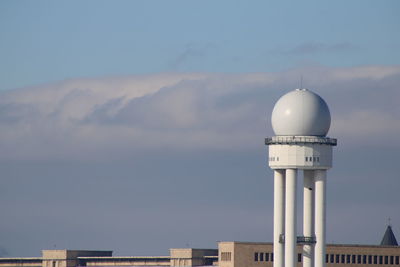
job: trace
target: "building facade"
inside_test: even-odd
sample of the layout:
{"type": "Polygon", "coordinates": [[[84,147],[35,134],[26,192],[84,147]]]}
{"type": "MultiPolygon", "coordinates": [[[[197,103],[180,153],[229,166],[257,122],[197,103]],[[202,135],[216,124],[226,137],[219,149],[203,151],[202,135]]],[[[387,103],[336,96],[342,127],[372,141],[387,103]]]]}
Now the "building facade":
{"type": "MultiPolygon", "coordinates": [[[[112,251],[60,250],[42,250],[42,257],[28,258],[0,258],[0,267],[81,267],[86,266],[90,267],[131,266],[150,266],[157,267],[166,266],[175,267],[208,266],[231,267],[272,267],[274,262],[273,243],[265,242],[233,242],[218,242],[218,249],[171,248],[169,256],[127,256],[123,257],[119,256],[112,256],[112,251]]],[[[352,245],[328,244],[326,252],[325,262],[327,267],[358,267],[381,266],[400,266],[400,247],[391,245],[352,245]]],[[[303,267],[303,250],[301,245],[297,245],[297,267],[303,267]]]]}

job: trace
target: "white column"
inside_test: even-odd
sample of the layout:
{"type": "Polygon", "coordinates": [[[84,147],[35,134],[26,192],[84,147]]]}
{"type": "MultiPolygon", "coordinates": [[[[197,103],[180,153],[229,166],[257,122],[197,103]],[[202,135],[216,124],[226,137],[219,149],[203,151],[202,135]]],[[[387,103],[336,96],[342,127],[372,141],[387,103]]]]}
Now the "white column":
{"type": "Polygon", "coordinates": [[[326,266],[325,258],[326,252],[326,170],[315,170],[315,234],[316,238],[315,251],[315,266],[322,267],[326,266]]]}
{"type": "Polygon", "coordinates": [[[286,189],[285,226],[285,267],[297,267],[297,234],[296,230],[297,224],[297,219],[296,193],[297,169],[286,169],[286,189]]]}
{"type": "Polygon", "coordinates": [[[279,242],[279,238],[281,234],[284,234],[285,228],[284,222],[285,214],[285,170],[281,169],[282,170],[274,170],[274,243],[273,247],[274,253],[274,260],[273,267],[284,267],[284,244],[279,242]]]}
{"type": "MultiPolygon", "coordinates": [[[[303,235],[306,237],[310,237],[314,236],[314,171],[310,170],[304,170],[303,193],[303,235]]],[[[314,267],[314,244],[307,244],[303,246],[303,267],[314,267]]]]}

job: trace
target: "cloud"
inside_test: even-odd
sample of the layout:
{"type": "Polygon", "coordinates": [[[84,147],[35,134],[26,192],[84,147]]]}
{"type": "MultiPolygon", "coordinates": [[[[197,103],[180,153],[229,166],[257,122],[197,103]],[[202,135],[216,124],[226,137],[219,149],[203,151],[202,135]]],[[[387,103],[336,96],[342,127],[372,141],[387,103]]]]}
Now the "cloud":
{"type": "Polygon", "coordinates": [[[179,69],[184,65],[194,60],[198,60],[208,55],[208,54],[211,50],[215,50],[216,46],[216,45],[212,43],[202,44],[191,43],[187,43],[184,48],[182,52],[175,57],[169,64],[172,69],[177,70],[179,69]]]}
{"type": "Polygon", "coordinates": [[[110,77],[95,79],[74,79],[46,85],[3,92],[0,102],[0,144],[2,148],[1,158],[28,157],[76,157],[74,151],[79,151],[79,155],[88,157],[110,151],[120,152],[132,150],[165,147],[172,149],[241,149],[258,146],[263,137],[272,134],[269,124],[269,114],[276,99],[283,93],[292,89],[297,73],[302,72],[308,87],[314,89],[328,100],[333,115],[332,134],[342,138],[358,136],[373,142],[379,142],[376,136],[394,137],[400,133],[399,123],[400,111],[396,99],[400,99],[400,94],[396,87],[400,81],[400,67],[368,66],[342,69],[338,68],[311,68],[278,73],[232,74],[159,74],[138,76],[110,77]]]}
{"type": "Polygon", "coordinates": [[[299,45],[291,49],[283,51],[281,51],[282,54],[295,55],[303,55],[321,53],[341,53],[350,52],[355,50],[359,48],[358,47],[350,43],[345,42],[341,43],[331,44],[327,44],[319,42],[308,42],[299,45]]]}

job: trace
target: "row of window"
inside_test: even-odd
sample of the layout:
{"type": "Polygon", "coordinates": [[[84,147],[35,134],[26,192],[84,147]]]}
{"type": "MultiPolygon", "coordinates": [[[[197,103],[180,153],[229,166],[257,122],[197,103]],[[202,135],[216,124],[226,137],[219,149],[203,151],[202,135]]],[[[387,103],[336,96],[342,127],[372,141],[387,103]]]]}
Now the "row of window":
{"type": "Polygon", "coordinates": [[[380,264],[380,265],[384,264],[399,265],[400,263],[400,256],[378,255],[364,255],[332,254],[327,254],[326,257],[326,263],[342,263],[363,264],[380,264]]]}
{"type": "Polygon", "coordinates": [[[315,156],[311,157],[305,157],[305,161],[308,162],[319,162],[319,157],[313,157],[315,156]]]}
{"type": "MultiPolygon", "coordinates": [[[[326,254],[326,263],[337,263],[360,264],[381,264],[400,265],[400,256],[380,255],[360,255],[338,254],[326,254]]],[[[258,262],[269,261],[273,261],[273,253],[259,252],[254,252],[254,261],[258,262]]],[[[298,262],[302,262],[302,254],[298,253],[298,262]]]]}
{"type": "MultiPolygon", "coordinates": [[[[319,157],[311,156],[313,157],[309,156],[311,157],[305,157],[305,161],[308,162],[319,162],[319,157]]],[[[269,157],[269,161],[279,161],[279,157],[269,157]]]]}
{"type": "Polygon", "coordinates": [[[273,261],[273,253],[257,252],[255,252],[254,255],[254,261],[261,261],[261,262],[265,261],[269,262],[267,261],[273,261]]]}
{"type": "Polygon", "coordinates": [[[221,261],[231,261],[231,252],[221,252],[221,261]]]}

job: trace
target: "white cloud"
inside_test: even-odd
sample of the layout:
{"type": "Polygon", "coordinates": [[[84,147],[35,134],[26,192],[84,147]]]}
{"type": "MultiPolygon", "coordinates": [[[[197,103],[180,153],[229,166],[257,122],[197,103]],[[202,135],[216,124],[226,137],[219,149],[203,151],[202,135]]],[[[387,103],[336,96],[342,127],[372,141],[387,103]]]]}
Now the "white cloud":
{"type": "Polygon", "coordinates": [[[137,76],[66,80],[59,83],[21,89],[1,93],[0,106],[0,134],[1,158],[97,157],[103,153],[122,153],[149,148],[188,149],[237,149],[252,148],[262,144],[262,138],[272,133],[268,123],[273,104],[280,95],[293,88],[298,72],[308,75],[308,88],[314,89],[324,97],[331,107],[333,118],[331,134],[344,138],[362,135],[363,139],[373,142],[381,142],[378,136],[393,137],[400,133],[400,110],[395,99],[400,99],[400,94],[397,89],[397,82],[400,78],[400,67],[392,66],[370,66],[349,68],[323,68],[299,69],[280,73],[228,74],[216,74],[194,73],[185,74],[171,73],[137,76]],[[371,83],[380,86],[379,90],[370,90],[371,83]]]}

